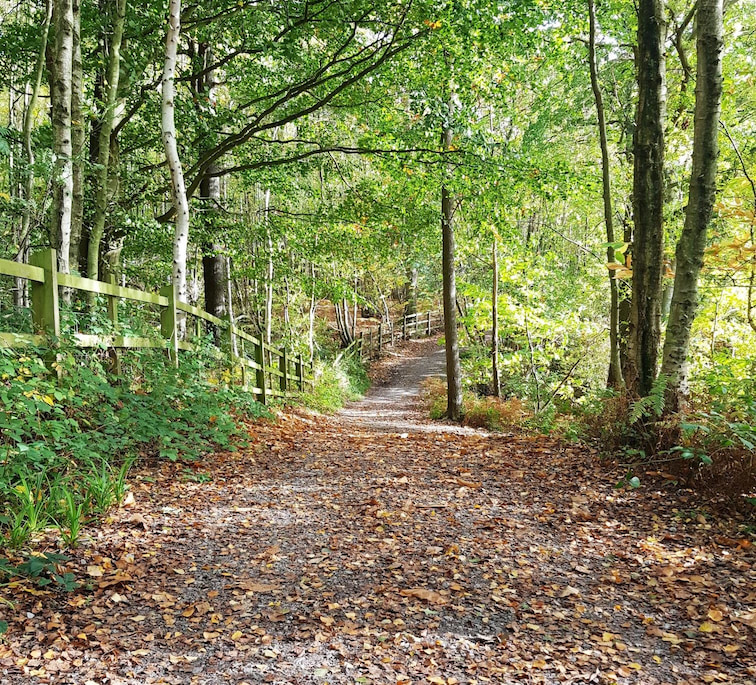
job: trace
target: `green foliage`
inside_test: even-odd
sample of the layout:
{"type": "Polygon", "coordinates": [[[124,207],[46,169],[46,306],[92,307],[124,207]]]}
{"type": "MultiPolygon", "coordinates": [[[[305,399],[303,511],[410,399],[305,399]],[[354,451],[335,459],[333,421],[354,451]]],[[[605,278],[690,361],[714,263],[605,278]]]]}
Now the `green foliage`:
{"type": "Polygon", "coordinates": [[[0,558],[0,584],[18,576],[31,579],[37,586],[42,587],[54,584],[61,589],[69,592],[74,590],[80,585],[76,581],[73,572],[60,572],[60,565],[70,560],[66,555],[53,553],[42,553],[28,556],[25,561],[14,565],[6,558],[0,558]]]}
{"type": "Polygon", "coordinates": [[[642,420],[649,419],[657,419],[661,417],[664,410],[665,402],[665,394],[669,379],[661,373],[654,382],[648,395],[639,399],[632,403],[628,420],[629,425],[633,425],[642,420]]]}
{"type": "Polygon", "coordinates": [[[267,410],[242,389],[218,384],[210,349],[183,355],[181,369],[175,370],[160,351],[147,351],[123,355],[124,372],[121,378],[111,376],[107,351],[84,352],[65,342],[58,348],[53,370],[46,366],[42,351],[0,349],[0,530],[7,546],[16,550],[28,544],[36,535],[50,525],[57,526],[66,545],[76,545],[86,519],[99,516],[123,499],[127,490],[127,474],[139,458],[196,459],[218,448],[229,449],[244,436],[238,418],[268,415],[267,410]]]}
{"type": "Polygon", "coordinates": [[[315,368],[315,387],[301,394],[301,401],[307,406],[319,412],[328,413],[333,413],[339,410],[345,403],[359,399],[369,388],[370,382],[364,365],[357,355],[348,354],[338,357],[334,362],[322,361],[315,368]]]}

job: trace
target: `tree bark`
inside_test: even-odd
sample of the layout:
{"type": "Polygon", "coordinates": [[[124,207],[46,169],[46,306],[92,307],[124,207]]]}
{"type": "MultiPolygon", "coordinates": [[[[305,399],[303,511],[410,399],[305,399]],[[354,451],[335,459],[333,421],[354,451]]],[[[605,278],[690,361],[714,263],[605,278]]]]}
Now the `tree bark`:
{"type": "MultiPolygon", "coordinates": [[[[445,183],[441,189],[442,266],[443,280],[443,298],[447,385],[447,419],[458,421],[462,416],[462,404],[461,371],[459,355],[456,310],[455,247],[453,224],[454,209],[452,197],[445,183]]],[[[448,150],[451,146],[453,135],[452,129],[447,126],[442,129],[441,142],[443,150],[448,150]]]]}
{"type": "Polygon", "coordinates": [[[175,108],[175,76],[180,26],[181,0],[169,0],[169,26],[166,37],[165,61],[162,82],[162,137],[171,177],[171,193],[176,214],[173,244],[173,280],[179,299],[186,302],[187,294],[187,256],[189,229],[189,211],[183,171],[177,147],[174,112],[175,108]]]}
{"type": "Polygon", "coordinates": [[[630,390],[638,396],[647,396],[656,378],[660,340],[662,275],[663,269],[664,128],[666,111],[666,94],[664,46],[666,30],[664,1],[660,0],[638,0],[638,47],[637,56],[638,102],[634,140],[633,215],[634,219],[633,272],[629,351],[629,376],[625,379],[630,390]]]}
{"type": "MultiPolygon", "coordinates": [[[[22,137],[26,168],[23,187],[23,197],[25,204],[23,211],[21,225],[21,232],[15,257],[17,261],[23,262],[28,248],[28,243],[35,206],[33,199],[34,185],[34,167],[35,157],[31,133],[45,66],[45,59],[53,8],[51,0],[47,0],[44,19],[40,37],[40,46],[35,66],[33,83],[24,114],[22,137]]],[[[24,279],[16,279],[16,287],[14,291],[17,305],[23,306],[24,279]]]]}
{"type": "Polygon", "coordinates": [[[73,183],[70,257],[73,269],[78,271],[84,209],[84,163],[83,159],[85,136],[83,104],[83,69],[81,45],[81,0],[73,0],[74,24],[72,70],[72,95],[71,104],[72,126],[72,165],[73,183]]]}
{"type": "Polygon", "coordinates": [[[499,362],[499,338],[498,315],[498,288],[499,270],[498,259],[497,238],[494,232],[492,248],[492,276],[493,280],[492,293],[492,349],[491,347],[492,365],[493,397],[501,397],[501,388],[499,362]]]}
{"type": "MultiPolygon", "coordinates": [[[[607,260],[609,264],[615,263],[616,259],[614,244],[615,238],[611,192],[610,164],[604,105],[598,74],[596,51],[596,16],[594,0],[588,0],[590,33],[589,34],[589,59],[591,83],[596,106],[602,161],[602,176],[603,204],[607,241],[607,260]]],[[[618,389],[624,385],[619,348],[619,291],[615,269],[609,267],[608,274],[610,293],[610,327],[609,331],[610,347],[610,356],[608,374],[608,386],[618,389]]]]}
{"type": "Polygon", "coordinates": [[[95,174],[95,212],[87,249],[87,277],[97,280],[99,275],[100,247],[104,233],[108,207],[110,185],[109,178],[111,143],[110,138],[114,127],[120,71],[120,54],[126,15],[126,0],[117,0],[112,27],[112,37],[110,45],[105,88],[105,96],[103,101],[98,141],[98,156],[95,174]]]}
{"type": "Polygon", "coordinates": [[[58,269],[63,273],[70,273],[70,255],[73,190],[72,131],[71,107],[72,103],[72,83],[74,28],[73,0],[54,0],[53,18],[55,30],[54,61],[54,71],[51,75],[53,144],[53,150],[55,157],[53,207],[51,229],[51,242],[58,252],[58,269]]]}
{"type": "Polygon", "coordinates": [[[267,253],[267,270],[265,288],[265,339],[267,344],[271,345],[272,329],[273,295],[274,262],[273,259],[273,242],[270,224],[269,212],[271,191],[268,187],[264,192],[264,217],[266,233],[267,253]]]}
{"type": "Polygon", "coordinates": [[[668,379],[665,412],[675,411],[682,407],[688,392],[687,380],[690,334],[698,302],[698,278],[702,267],[708,227],[711,218],[716,190],[716,177],[718,153],[718,134],[722,92],[723,0],[699,0],[697,14],[697,70],[695,96],[694,134],[692,167],[684,228],[676,248],[676,267],[673,293],[663,353],[662,372],[668,379]]]}

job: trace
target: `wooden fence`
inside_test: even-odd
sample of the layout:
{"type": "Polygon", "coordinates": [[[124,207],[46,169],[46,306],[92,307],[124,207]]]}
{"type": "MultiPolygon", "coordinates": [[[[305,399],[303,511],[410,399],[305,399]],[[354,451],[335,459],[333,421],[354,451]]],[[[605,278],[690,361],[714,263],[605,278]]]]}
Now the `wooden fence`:
{"type": "Polygon", "coordinates": [[[433,333],[443,330],[444,321],[442,313],[434,311],[405,315],[400,319],[389,322],[383,322],[361,333],[351,346],[359,352],[361,359],[371,359],[381,355],[387,346],[393,346],[397,340],[408,340],[419,337],[430,337],[433,333]]]}
{"type": "Polygon", "coordinates": [[[178,300],[173,285],[166,286],[156,293],[118,286],[113,278],[109,283],[57,272],[57,256],[55,250],[49,249],[32,254],[29,265],[0,259],[0,275],[29,280],[31,293],[31,313],[33,334],[0,332],[0,346],[45,346],[48,336],[58,337],[61,333],[59,299],[59,287],[87,293],[103,295],[107,298],[107,312],[114,334],[106,336],[74,333],[75,343],[82,348],[105,347],[113,350],[153,348],[165,349],[174,365],[178,367],[180,350],[193,351],[197,347],[188,339],[180,339],[181,322],[192,335],[200,336],[202,320],[216,327],[223,341],[216,350],[219,361],[227,365],[232,378],[241,378],[242,385],[264,404],[272,397],[284,397],[313,384],[312,363],[304,361],[301,354],[296,357],[287,350],[270,346],[231,323],[178,300]],[[134,301],[160,307],[159,338],[118,335],[119,324],[118,309],[120,300],[134,301]]]}

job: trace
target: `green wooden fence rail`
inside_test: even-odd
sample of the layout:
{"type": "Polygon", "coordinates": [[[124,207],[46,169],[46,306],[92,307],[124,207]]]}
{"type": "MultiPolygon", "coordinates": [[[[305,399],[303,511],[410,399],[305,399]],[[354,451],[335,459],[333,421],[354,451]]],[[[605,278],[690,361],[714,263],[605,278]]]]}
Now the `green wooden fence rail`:
{"type": "Polygon", "coordinates": [[[285,397],[314,384],[312,363],[284,348],[279,349],[242,330],[227,320],[216,317],[199,308],[178,300],[173,285],[164,286],[158,294],[117,285],[113,277],[109,283],[58,272],[56,250],[46,249],[31,255],[29,265],[0,258],[0,274],[29,280],[31,293],[31,314],[33,334],[0,332],[0,347],[44,346],[49,336],[60,337],[59,288],[107,296],[108,317],[116,333],[119,327],[118,306],[120,299],[154,305],[160,308],[160,338],[117,335],[94,335],[76,332],[73,336],[75,343],[82,348],[105,347],[113,350],[153,348],[165,349],[174,365],[178,367],[180,351],[193,351],[197,348],[191,339],[180,339],[181,326],[196,336],[200,336],[202,320],[214,326],[220,331],[221,345],[216,348],[216,356],[221,363],[227,365],[232,379],[240,377],[242,385],[265,405],[271,397],[285,397]]]}

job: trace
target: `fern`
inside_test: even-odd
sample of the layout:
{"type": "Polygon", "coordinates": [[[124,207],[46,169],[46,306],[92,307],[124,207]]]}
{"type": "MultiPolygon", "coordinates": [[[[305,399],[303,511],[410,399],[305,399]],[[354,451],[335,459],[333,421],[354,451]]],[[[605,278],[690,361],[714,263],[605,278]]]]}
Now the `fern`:
{"type": "Polygon", "coordinates": [[[629,419],[629,423],[632,425],[643,419],[656,418],[660,418],[663,412],[665,404],[665,396],[669,378],[666,374],[660,374],[654,382],[648,395],[638,400],[632,404],[629,419]]]}

